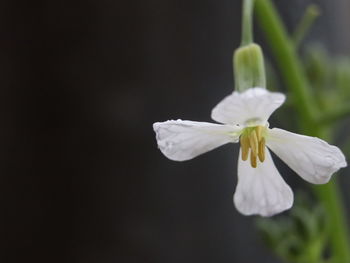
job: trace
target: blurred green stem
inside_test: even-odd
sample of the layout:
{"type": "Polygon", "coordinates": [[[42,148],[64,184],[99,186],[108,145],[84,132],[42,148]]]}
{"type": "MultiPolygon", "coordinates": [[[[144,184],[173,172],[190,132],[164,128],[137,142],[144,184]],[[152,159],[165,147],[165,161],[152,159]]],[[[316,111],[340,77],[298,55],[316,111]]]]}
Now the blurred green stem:
{"type": "Polygon", "coordinates": [[[343,201],[341,195],[341,190],[340,190],[337,182],[337,178],[333,178],[328,184],[315,186],[312,188],[320,200],[324,205],[330,218],[330,240],[332,251],[333,263],[346,263],[350,262],[349,246],[348,231],[346,217],[344,211],[343,201]]]}
{"type": "MultiPolygon", "coordinates": [[[[287,88],[292,94],[301,124],[304,133],[323,138],[328,130],[325,126],[321,127],[317,121],[318,119],[319,110],[313,96],[307,79],[304,73],[303,68],[294,46],[274,6],[270,0],[255,0],[255,9],[258,20],[274,55],[280,71],[287,88]]],[[[328,184],[315,186],[313,188],[320,201],[322,202],[330,218],[330,241],[334,263],[350,263],[350,251],[347,222],[344,211],[344,207],[338,186],[335,177],[328,184]]]]}
{"type": "Polygon", "coordinates": [[[241,46],[247,45],[253,42],[253,12],[254,0],[243,0],[242,25],[242,35],[241,46]]]}
{"type": "Polygon", "coordinates": [[[307,8],[302,18],[296,28],[293,35],[294,45],[297,49],[312,25],[317,17],[320,15],[320,10],[318,6],[313,4],[312,4],[307,7],[307,8]]]}

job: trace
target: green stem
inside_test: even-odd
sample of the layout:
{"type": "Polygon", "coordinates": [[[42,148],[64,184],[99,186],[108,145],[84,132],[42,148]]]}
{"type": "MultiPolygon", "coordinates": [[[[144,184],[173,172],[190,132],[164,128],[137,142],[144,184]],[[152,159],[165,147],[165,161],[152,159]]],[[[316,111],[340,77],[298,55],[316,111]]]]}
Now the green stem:
{"type": "Polygon", "coordinates": [[[305,13],[297,26],[293,35],[294,44],[296,48],[298,48],[300,44],[311,27],[315,20],[320,14],[320,10],[318,6],[313,4],[309,5],[307,8],[305,12],[305,13]]]}
{"type": "Polygon", "coordinates": [[[253,42],[253,12],[254,0],[243,0],[242,22],[242,35],[241,46],[247,45],[253,42]]]}
{"type": "Polygon", "coordinates": [[[297,109],[300,117],[305,127],[304,128],[310,129],[314,127],[314,122],[316,114],[316,104],[307,79],[303,73],[303,67],[301,63],[297,58],[297,55],[293,43],[287,34],[286,30],[283,25],[281,20],[270,0],[256,0],[256,8],[255,8],[259,24],[263,30],[273,53],[277,60],[278,65],[286,85],[293,95],[293,99],[299,103],[297,109]]]}
{"type": "MultiPolygon", "coordinates": [[[[270,0],[256,0],[255,8],[259,23],[266,36],[267,41],[271,47],[288,90],[294,95],[299,117],[305,132],[310,135],[321,137],[325,137],[326,127],[322,127],[317,123],[318,117],[318,109],[310,88],[309,84],[303,70],[302,64],[299,59],[291,40],[288,35],[276,10],[270,0]]],[[[314,186],[314,190],[320,200],[323,204],[330,218],[330,239],[332,251],[332,255],[337,263],[350,263],[350,250],[347,221],[344,212],[344,207],[337,183],[335,177],[331,182],[325,185],[314,186]]]]}
{"type": "Polygon", "coordinates": [[[334,260],[333,262],[342,263],[346,263],[350,262],[349,243],[348,232],[345,213],[344,212],[344,206],[339,187],[336,178],[333,178],[332,181],[327,184],[323,185],[317,185],[312,188],[320,200],[324,205],[330,218],[330,233],[332,253],[334,260]]]}

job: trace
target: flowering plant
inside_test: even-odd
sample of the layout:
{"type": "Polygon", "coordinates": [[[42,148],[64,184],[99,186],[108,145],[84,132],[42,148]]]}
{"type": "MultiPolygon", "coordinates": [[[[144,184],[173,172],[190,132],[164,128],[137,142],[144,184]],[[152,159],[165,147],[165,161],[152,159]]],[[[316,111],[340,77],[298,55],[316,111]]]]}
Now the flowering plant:
{"type": "MultiPolygon", "coordinates": [[[[212,119],[219,123],[214,123],[174,120],[154,123],[158,147],[165,156],[172,160],[181,161],[189,160],[197,156],[227,143],[240,143],[240,150],[238,160],[238,182],[234,196],[235,207],[244,215],[252,215],[271,216],[291,208],[293,201],[293,193],[280,175],[274,164],[270,154],[270,149],[293,170],[306,181],[319,186],[312,188],[324,213],[311,214],[312,209],[307,210],[299,205],[290,215],[289,220],[300,221],[311,234],[306,238],[299,238],[298,235],[305,237],[303,232],[299,233],[296,228],[300,223],[283,223],[271,220],[265,225],[270,239],[275,245],[274,249],[283,258],[293,262],[321,263],[319,262],[350,263],[350,245],[346,218],[336,179],[330,180],[333,173],[347,166],[345,157],[340,149],[327,143],[331,137],[335,122],[350,113],[348,101],[350,93],[334,89],[331,97],[339,104],[324,103],[328,99],[330,92],[315,91],[310,88],[320,83],[309,77],[297,53],[298,47],[311,23],[318,13],[314,5],[309,8],[296,31],[293,38],[289,37],[271,0],[243,0],[242,31],[242,45],[234,52],[235,91],[220,102],[212,111],[212,119]],[[253,43],[252,30],[252,15],[254,4],[259,23],[275,57],[283,82],[293,99],[291,103],[297,113],[297,121],[302,133],[313,136],[302,135],[275,128],[270,129],[268,121],[270,115],[285,102],[285,94],[278,92],[271,92],[266,89],[266,79],[264,61],[260,47],[253,43]],[[302,240],[298,246],[299,255],[293,254],[295,240],[302,240]],[[327,220],[327,229],[319,230],[327,220]],[[321,225],[319,216],[327,217],[321,225]],[[325,259],[325,254],[331,254],[331,259],[325,259]]],[[[350,81],[341,84],[347,91],[350,81]]],[[[346,72],[350,73],[350,65],[346,72]]],[[[341,79],[337,73],[337,80],[341,79]]]]}
{"type": "Polygon", "coordinates": [[[153,125],[156,135],[158,146],[162,153],[171,160],[180,161],[188,160],[229,142],[235,143],[240,141],[241,146],[238,163],[238,183],[234,197],[234,202],[238,210],[245,215],[259,214],[263,216],[270,216],[290,208],[293,202],[293,194],[290,188],[281,177],[274,164],[268,149],[269,148],[291,168],[304,179],[310,183],[319,184],[327,183],[335,171],[346,166],[345,157],[339,149],[318,138],[300,135],[276,128],[270,129],[267,121],[271,114],[285,101],[285,97],[282,93],[270,92],[262,88],[251,88],[241,93],[235,92],[223,99],[212,111],[212,118],[222,124],[178,120],[174,121],[158,122],[153,125]]]}

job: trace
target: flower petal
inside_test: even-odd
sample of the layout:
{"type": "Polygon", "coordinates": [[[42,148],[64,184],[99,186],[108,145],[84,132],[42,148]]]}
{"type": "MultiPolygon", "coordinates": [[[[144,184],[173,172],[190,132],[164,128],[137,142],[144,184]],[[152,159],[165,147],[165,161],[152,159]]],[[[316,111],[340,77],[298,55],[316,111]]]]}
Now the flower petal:
{"type": "Polygon", "coordinates": [[[247,126],[265,125],[268,119],[273,112],[282,105],[285,100],[285,94],[274,92],[270,92],[263,88],[256,87],[247,90],[241,93],[235,91],[230,95],[223,99],[212,111],[211,117],[215,121],[226,124],[237,124],[247,126]]]}
{"type": "Polygon", "coordinates": [[[268,147],[292,169],[305,180],[314,184],[322,184],[327,183],[330,179],[332,174],[341,168],[346,167],[347,165],[344,155],[338,147],[330,145],[326,142],[318,138],[296,134],[291,132],[276,128],[268,129],[268,135],[266,143],[268,147]]]}
{"type": "Polygon", "coordinates": [[[238,182],[234,196],[234,203],[239,212],[245,215],[251,215],[258,214],[262,216],[271,216],[291,208],[293,201],[293,193],[289,186],[284,181],[274,164],[268,149],[266,147],[266,160],[262,163],[259,162],[257,168],[252,168],[249,161],[242,161],[241,156],[241,149],[238,164],[238,182]]]}
{"type": "Polygon", "coordinates": [[[158,122],[153,124],[153,128],[156,133],[156,137],[159,148],[166,157],[172,160],[179,161],[189,160],[199,155],[209,151],[222,145],[231,142],[236,142],[238,141],[241,128],[234,126],[208,123],[204,122],[185,121],[179,120],[171,120],[164,122],[158,122]]]}

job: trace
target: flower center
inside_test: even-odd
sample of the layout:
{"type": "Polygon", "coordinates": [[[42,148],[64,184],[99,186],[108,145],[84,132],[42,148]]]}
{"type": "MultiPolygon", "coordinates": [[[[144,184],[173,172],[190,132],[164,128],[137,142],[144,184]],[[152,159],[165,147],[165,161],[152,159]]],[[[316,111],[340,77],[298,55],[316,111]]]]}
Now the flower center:
{"type": "Polygon", "coordinates": [[[266,131],[266,127],[262,126],[257,126],[253,127],[248,127],[244,129],[240,137],[240,142],[242,154],[242,160],[245,161],[248,159],[249,155],[249,150],[250,152],[250,163],[253,168],[257,168],[257,159],[261,160],[260,161],[260,162],[264,162],[265,158],[265,138],[264,136],[266,131]]]}

